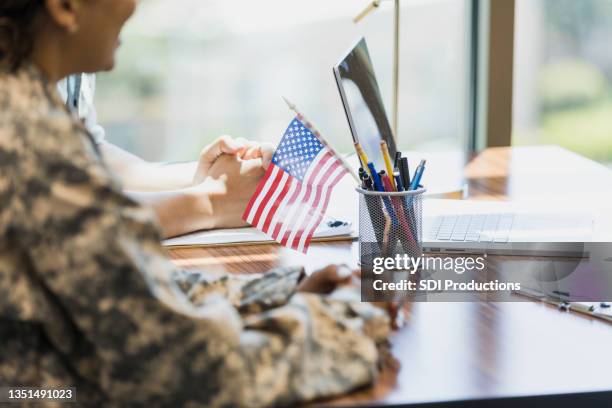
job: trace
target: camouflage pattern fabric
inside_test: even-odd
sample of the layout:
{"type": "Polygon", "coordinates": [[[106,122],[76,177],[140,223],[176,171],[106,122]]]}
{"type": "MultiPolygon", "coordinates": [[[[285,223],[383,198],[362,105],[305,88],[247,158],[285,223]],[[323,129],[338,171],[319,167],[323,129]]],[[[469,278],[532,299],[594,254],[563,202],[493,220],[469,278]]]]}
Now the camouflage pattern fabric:
{"type": "Polygon", "coordinates": [[[285,268],[254,276],[218,276],[179,270],[168,258],[160,242],[160,233],[152,212],[124,195],[115,178],[109,173],[85,127],[66,110],[54,87],[31,65],[14,74],[0,73],[0,386],[76,387],[78,404],[88,406],[286,406],[316,398],[337,395],[372,382],[377,375],[378,345],[385,343],[389,318],[380,310],[360,302],[356,292],[340,291],[330,297],[294,292],[302,272],[300,268],[285,268]]]}

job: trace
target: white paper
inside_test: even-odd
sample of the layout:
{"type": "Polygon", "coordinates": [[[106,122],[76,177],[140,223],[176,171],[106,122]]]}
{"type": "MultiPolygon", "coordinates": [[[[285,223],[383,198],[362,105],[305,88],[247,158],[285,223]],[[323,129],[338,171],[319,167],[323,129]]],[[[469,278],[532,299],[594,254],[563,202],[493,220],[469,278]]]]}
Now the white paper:
{"type": "MultiPolygon", "coordinates": [[[[223,229],[200,231],[178,237],[168,239],[163,241],[163,246],[201,246],[227,244],[269,242],[274,241],[264,233],[252,227],[245,228],[223,229]]],[[[351,223],[342,221],[342,225],[333,226],[338,220],[328,218],[323,222],[319,226],[315,231],[312,239],[338,237],[344,236],[351,237],[355,235],[351,223]]]]}

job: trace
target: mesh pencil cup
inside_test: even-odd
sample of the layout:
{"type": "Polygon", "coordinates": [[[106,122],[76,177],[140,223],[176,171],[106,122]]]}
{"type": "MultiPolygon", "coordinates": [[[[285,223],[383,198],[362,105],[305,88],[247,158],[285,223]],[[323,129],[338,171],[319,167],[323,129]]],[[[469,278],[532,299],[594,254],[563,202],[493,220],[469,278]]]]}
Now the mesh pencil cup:
{"type": "Polygon", "coordinates": [[[360,262],[362,266],[372,266],[375,258],[386,257],[393,257],[406,254],[411,257],[419,257],[422,253],[422,202],[426,188],[420,188],[412,191],[394,192],[384,192],[372,191],[356,188],[359,195],[359,230],[360,262]]]}

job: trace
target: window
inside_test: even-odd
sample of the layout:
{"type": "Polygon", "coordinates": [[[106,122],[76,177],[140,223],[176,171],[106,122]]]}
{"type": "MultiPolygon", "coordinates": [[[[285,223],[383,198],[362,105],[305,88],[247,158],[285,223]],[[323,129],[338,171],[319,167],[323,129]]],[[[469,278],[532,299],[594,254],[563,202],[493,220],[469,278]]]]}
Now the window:
{"type": "MultiPolygon", "coordinates": [[[[150,160],[192,160],[203,146],[222,133],[277,143],[291,116],[280,96],[285,96],[296,103],[340,151],[352,151],[350,134],[332,74],[332,67],[361,34],[366,36],[387,109],[387,115],[391,112],[393,10],[392,2],[383,2],[380,8],[357,25],[352,20],[367,4],[369,0],[260,0],[149,0],[142,2],[125,30],[115,71],[98,76],[96,103],[100,122],[106,128],[109,140],[150,160]]],[[[442,149],[462,149],[466,144],[467,125],[468,31],[469,0],[402,0],[399,146],[403,148],[442,149]]]]}
{"type": "Polygon", "coordinates": [[[612,163],[612,54],[610,46],[612,39],[612,0],[517,0],[516,7],[513,144],[556,144],[605,163],[612,163]]]}

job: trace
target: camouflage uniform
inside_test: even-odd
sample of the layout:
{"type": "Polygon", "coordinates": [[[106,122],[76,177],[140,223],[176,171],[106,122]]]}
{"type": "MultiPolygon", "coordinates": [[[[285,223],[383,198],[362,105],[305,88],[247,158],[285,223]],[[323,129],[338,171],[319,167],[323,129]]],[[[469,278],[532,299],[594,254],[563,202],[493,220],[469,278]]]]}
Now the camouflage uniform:
{"type": "Polygon", "coordinates": [[[300,268],[288,268],[254,276],[216,276],[179,270],[165,255],[152,211],[126,197],[102,161],[96,147],[83,125],[68,112],[54,90],[35,67],[27,66],[15,74],[0,74],[0,385],[20,386],[77,387],[77,399],[83,405],[190,406],[275,406],[340,394],[374,381],[378,356],[377,344],[382,344],[387,334],[388,319],[382,312],[351,297],[353,292],[345,298],[293,293],[301,273],[300,268]]]}

